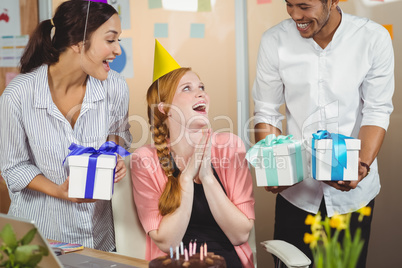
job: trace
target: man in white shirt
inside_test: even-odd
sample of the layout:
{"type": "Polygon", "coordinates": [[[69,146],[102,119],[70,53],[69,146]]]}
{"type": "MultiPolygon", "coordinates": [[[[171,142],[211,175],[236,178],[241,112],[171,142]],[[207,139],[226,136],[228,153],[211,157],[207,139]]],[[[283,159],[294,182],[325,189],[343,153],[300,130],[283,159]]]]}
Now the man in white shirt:
{"type": "MultiPolygon", "coordinates": [[[[392,98],[394,87],[394,58],[391,38],[385,28],[370,20],[343,13],[338,6],[339,0],[286,0],[288,13],[291,17],[268,30],[262,35],[257,64],[257,73],[253,89],[253,97],[255,104],[255,137],[257,142],[269,134],[282,135],[282,121],[285,117],[279,111],[279,106],[286,104],[287,133],[293,135],[297,139],[309,140],[319,130],[327,130],[332,133],[338,133],[360,139],[361,143],[359,174],[358,181],[320,182],[310,177],[292,187],[267,187],[266,191],[281,194],[277,196],[275,218],[275,231],[274,238],[288,241],[301,249],[312,259],[309,247],[303,243],[304,232],[310,232],[309,227],[303,223],[308,213],[315,214],[320,211],[323,216],[347,213],[368,205],[373,208],[375,196],[381,191],[376,159],[389,124],[389,118],[393,109],[392,98]]],[[[363,238],[366,242],[357,267],[365,267],[368,243],[370,232],[371,216],[358,225],[357,221],[352,222],[352,231],[358,226],[362,228],[363,238]]]]}

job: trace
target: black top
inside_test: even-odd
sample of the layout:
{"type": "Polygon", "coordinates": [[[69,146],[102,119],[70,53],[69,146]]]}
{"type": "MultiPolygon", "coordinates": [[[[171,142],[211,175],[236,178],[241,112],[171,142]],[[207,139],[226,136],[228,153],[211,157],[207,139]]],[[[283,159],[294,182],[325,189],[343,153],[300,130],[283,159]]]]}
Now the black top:
{"type": "MultiPolygon", "coordinates": [[[[204,191],[202,184],[194,183],[194,194],[192,211],[190,221],[185,234],[182,240],[183,240],[184,245],[188,245],[196,239],[197,248],[196,251],[200,252],[200,246],[206,242],[208,252],[213,252],[217,255],[223,256],[225,259],[228,267],[234,268],[238,267],[241,268],[242,266],[241,262],[232,244],[215,220],[210,210],[204,191]]],[[[174,172],[173,176],[177,177],[180,173],[180,171],[177,167],[172,157],[174,168],[174,172]]],[[[226,194],[226,192],[215,170],[212,165],[214,175],[217,180],[226,194]]]]}

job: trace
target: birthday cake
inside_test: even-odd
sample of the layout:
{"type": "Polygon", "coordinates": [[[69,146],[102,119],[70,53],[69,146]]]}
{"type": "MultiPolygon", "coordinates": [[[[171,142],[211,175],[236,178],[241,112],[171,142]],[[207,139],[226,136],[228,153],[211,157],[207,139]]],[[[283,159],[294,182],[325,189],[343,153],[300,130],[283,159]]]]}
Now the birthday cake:
{"type": "Polygon", "coordinates": [[[152,260],[149,264],[149,268],[161,268],[159,267],[168,268],[182,267],[199,268],[226,268],[226,264],[225,259],[221,256],[213,254],[215,253],[208,252],[205,257],[201,258],[199,253],[194,254],[186,259],[184,255],[182,255],[178,258],[171,258],[167,255],[165,256],[161,256],[152,260]]]}

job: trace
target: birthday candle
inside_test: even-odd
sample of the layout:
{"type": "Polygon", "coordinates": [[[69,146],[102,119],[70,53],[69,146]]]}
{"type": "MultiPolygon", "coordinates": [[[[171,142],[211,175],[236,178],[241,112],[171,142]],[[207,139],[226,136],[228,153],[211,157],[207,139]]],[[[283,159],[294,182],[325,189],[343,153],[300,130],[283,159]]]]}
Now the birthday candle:
{"type": "Polygon", "coordinates": [[[181,242],[180,245],[180,254],[183,255],[184,254],[183,247],[183,242],[181,242]]]}
{"type": "Polygon", "coordinates": [[[207,254],[207,244],[205,241],[204,246],[204,255],[206,258],[207,254]]]}
{"type": "Polygon", "coordinates": [[[185,261],[188,261],[189,260],[188,251],[186,247],[184,250],[185,261]]]}
{"type": "Polygon", "coordinates": [[[192,241],[190,241],[189,246],[189,256],[191,257],[193,254],[192,245],[192,241]]]}
{"type": "Polygon", "coordinates": [[[201,245],[200,248],[200,260],[203,261],[204,254],[203,253],[203,245],[201,245]]]}
{"type": "Polygon", "coordinates": [[[173,249],[174,248],[170,247],[170,258],[173,258],[173,249]]]}
{"type": "Polygon", "coordinates": [[[196,242],[196,238],[193,244],[193,252],[192,253],[193,255],[196,254],[196,244],[197,246],[196,242]]]}
{"type": "Polygon", "coordinates": [[[179,255],[180,257],[179,250],[179,246],[177,246],[176,249],[176,260],[179,260],[180,259],[179,255]]]}

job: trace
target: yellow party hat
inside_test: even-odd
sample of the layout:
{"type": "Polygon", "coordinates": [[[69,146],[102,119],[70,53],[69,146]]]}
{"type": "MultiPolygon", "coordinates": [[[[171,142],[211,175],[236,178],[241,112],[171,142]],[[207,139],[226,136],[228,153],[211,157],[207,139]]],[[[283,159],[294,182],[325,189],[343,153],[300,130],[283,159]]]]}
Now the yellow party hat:
{"type": "Polygon", "coordinates": [[[153,78],[153,82],[164,75],[176,69],[182,68],[181,67],[166,50],[155,38],[155,46],[154,65],[153,78]]]}

